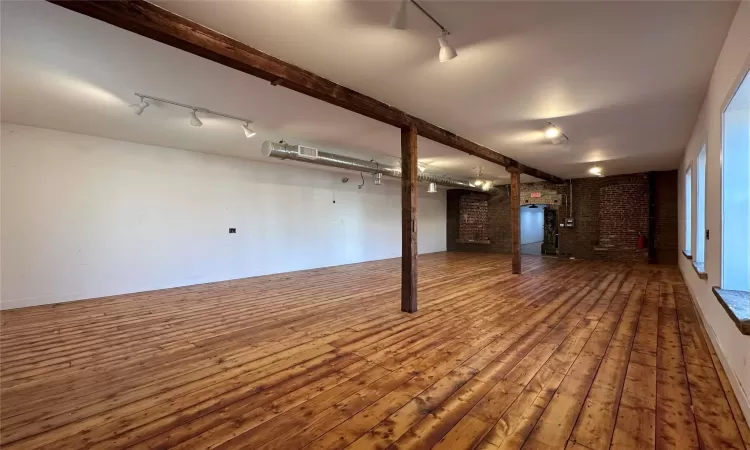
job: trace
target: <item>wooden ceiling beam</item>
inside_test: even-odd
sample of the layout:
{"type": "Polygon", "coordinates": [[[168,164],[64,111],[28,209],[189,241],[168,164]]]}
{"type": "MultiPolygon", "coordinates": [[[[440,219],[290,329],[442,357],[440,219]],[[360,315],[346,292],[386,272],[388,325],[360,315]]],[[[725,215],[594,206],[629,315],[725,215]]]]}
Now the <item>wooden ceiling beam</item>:
{"type": "Polygon", "coordinates": [[[384,103],[333,82],[308,71],[273,57],[227,36],[143,0],[108,0],[102,1],[50,0],[50,2],[71,10],[238,70],[318,99],[399,128],[414,126],[421,136],[471,155],[505,167],[518,167],[522,173],[556,183],[562,183],[563,179],[524,165],[510,158],[384,103]]]}

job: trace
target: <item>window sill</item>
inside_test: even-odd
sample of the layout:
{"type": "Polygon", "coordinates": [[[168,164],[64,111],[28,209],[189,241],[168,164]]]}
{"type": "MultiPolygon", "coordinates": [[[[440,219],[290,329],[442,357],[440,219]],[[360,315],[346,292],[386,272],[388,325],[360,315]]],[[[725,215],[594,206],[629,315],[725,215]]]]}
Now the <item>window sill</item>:
{"type": "Polygon", "coordinates": [[[692,260],[692,255],[688,253],[683,250],[682,253],[688,260],[692,260]]]}
{"type": "Polygon", "coordinates": [[[724,290],[718,287],[713,287],[713,292],[719,301],[740,330],[743,335],[750,335],[750,293],[743,291],[724,290]]]}
{"type": "Polygon", "coordinates": [[[708,274],[705,271],[705,267],[704,263],[694,262],[693,261],[692,266],[698,275],[700,279],[704,279],[704,280],[708,278],[708,274]]]}

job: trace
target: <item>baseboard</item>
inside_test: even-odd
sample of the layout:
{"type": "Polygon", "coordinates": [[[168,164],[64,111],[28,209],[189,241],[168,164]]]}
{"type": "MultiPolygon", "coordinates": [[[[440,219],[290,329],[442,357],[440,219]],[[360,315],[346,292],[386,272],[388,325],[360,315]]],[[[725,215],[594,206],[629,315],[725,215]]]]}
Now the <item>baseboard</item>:
{"type": "MultiPolygon", "coordinates": [[[[715,350],[725,372],[745,418],[746,422],[750,423],[750,400],[747,394],[744,390],[736,374],[728,362],[721,346],[712,327],[708,321],[700,304],[697,300],[697,297],[688,283],[684,281],[691,300],[700,317],[702,324],[708,335],[712,345],[715,350]]],[[[685,277],[681,266],[679,269],[684,279],[685,277]]]]}

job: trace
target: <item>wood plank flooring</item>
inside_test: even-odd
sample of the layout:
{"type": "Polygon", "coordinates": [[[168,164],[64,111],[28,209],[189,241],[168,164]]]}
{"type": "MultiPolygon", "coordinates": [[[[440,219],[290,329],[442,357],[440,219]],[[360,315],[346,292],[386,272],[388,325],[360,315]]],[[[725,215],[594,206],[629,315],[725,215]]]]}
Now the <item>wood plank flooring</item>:
{"type": "Polygon", "coordinates": [[[400,313],[400,259],[389,260],[2,312],[1,316],[0,441],[4,449],[130,448],[231,449],[413,449],[603,449],[610,448],[749,449],[750,432],[676,268],[523,257],[524,275],[511,275],[509,256],[456,253],[420,255],[418,314],[400,313]]]}

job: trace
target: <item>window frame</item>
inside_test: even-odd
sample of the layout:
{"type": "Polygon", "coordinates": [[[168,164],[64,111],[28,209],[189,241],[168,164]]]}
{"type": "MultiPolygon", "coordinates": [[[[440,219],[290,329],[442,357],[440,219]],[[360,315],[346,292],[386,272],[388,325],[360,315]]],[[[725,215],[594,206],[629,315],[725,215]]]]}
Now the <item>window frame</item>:
{"type": "Polygon", "coordinates": [[[724,233],[725,213],[724,202],[725,192],[724,173],[725,163],[724,159],[725,149],[725,112],[742,85],[746,80],[750,81],[750,59],[737,75],[733,83],[733,87],[727,94],[723,102],[719,119],[720,126],[719,173],[718,179],[719,183],[719,203],[721,223],[719,229],[718,244],[719,286],[713,286],[712,290],[717,299],[737,326],[741,333],[745,335],[750,335],[750,292],[736,291],[727,291],[722,288],[724,277],[724,233]],[[739,306],[737,301],[731,301],[732,296],[737,296],[737,294],[745,300],[740,299],[739,306]]]}
{"type": "Polygon", "coordinates": [[[706,237],[706,193],[707,171],[707,145],[704,143],[701,148],[696,159],[695,165],[696,169],[695,189],[696,193],[695,198],[696,211],[695,236],[695,250],[693,254],[693,260],[699,264],[705,264],[706,246],[707,246],[706,237]]]}
{"type": "Polygon", "coordinates": [[[724,199],[725,195],[724,170],[725,166],[724,162],[725,158],[725,117],[727,109],[742,85],[747,79],[750,83],[750,60],[740,72],[735,79],[731,89],[728,92],[722,104],[720,115],[720,128],[719,177],[720,192],[719,199],[720,217],[721,221],[720,226],[720,235],[718,239],[719,245],[719,279],[718,286],[714,287],[719,289],[723,288],[724,272],[724,228],[725,218],[724,199]]]}
{"type": "Polygon", "coordinates": [[[692,194],[693,186],[693,163],[691,163],[685,170],[683,174],[684,194],[684,200],[683,204],[684,212],[684,220],[685,218],[683,233],[684,233],[683,246],[683,253],[688,259],[692,259],[692,242],[693,238],[692,215],[693,210],[692,205],[694,199],[692,194]]]}

